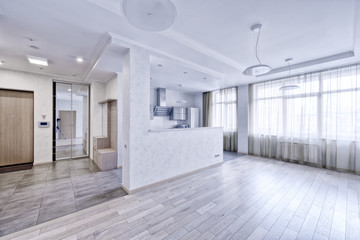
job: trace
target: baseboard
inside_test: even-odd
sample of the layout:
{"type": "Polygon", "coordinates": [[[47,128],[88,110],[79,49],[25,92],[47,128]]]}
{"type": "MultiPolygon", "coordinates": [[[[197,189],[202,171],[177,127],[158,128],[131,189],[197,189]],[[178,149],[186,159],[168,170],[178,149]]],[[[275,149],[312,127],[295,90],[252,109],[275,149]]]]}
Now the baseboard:
{"type": "Polygon", "coordinates": [[[126,193],[127,192],[129,194],[133,194],[147,189],[150,188],[158,186],[183,177],[191,175],[204,170],[220,165],[224,163],[222,160],[221,162],[202,168],[195,170],[182,174],[166,179],[160,181],[147,185],[137,188],[131,190],[127,189],[122,183],[122,187],[126,193]]]}
{"type": "Polygon", "coordinates": [[[39,165],[50,164],[54,162],[52,161],[47,161],[45,162],[34,162],[33,165],[36,166],[34,165],[39,165]]]}
{"type": "Polygon", "coordinates": [[[246,152],[238,152],[240,151],[236,152],[240,154],[248,155],[248,152],[244,153],[246,152]]]}
{"type": "Polygon", "coordinates": [[[121,186],[125,192],[129,195],[131,194],[129,190],[128,190],[123,184],[122,182],[121,186]]]}
{"type": "Polygon", "coordinates": [[[33,163],[25,163],[23,164],[18,164],[7,166],[1,166],[0,169],[0,174],[2,173],[6,173],[11,172],[25,170],[31,169],[33,167],[33,163]]]}

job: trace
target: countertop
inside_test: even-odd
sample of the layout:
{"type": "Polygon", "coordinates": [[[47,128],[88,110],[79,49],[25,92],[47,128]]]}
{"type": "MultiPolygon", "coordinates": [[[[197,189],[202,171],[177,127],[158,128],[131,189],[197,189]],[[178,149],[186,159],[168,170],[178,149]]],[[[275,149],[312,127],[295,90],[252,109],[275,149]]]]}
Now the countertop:
{"type": "Polygon", "coordinates": [[[222,127],[200,127],[196,128],[178,128],[162,129],[150,129],[149,132],[165,132],[182,131],[195,131],[199,130],[216,129],[222,129],[222,127]]]}

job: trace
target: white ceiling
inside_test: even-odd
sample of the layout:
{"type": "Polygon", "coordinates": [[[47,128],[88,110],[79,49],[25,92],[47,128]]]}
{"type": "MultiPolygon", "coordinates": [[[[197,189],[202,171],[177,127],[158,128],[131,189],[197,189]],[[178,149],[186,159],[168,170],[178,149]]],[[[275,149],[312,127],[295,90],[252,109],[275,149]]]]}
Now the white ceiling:
{"type": "Polygon", "coordinates": [[[146,32],[132,27],[126,20],[121,11],[121,0],[18,0],[14,1],[0,0],[0,8],[5,15],[0,17],[0,60],[5,62],[0,67],[51,75],[58,79],[83,82],[99,81],[106,82],[117,72],[121,72],[121,56],[124,50],[118,43],[125,42],[149,48],[152,54],[151,61],[151,82],[153,86],[157,85],[178,90],[181,83],[183,91],[198,92],[271,79],[287,75],[286,71],[261,77],[248,77],[241,74],[246,67],[254,64],[254,36],[249,27],[256,23],[263,23],[259,48],[261,61],[275,69],[285,66],[284,59],[292,57],[294,64],[320,59],[310,66],[301,67],[293,71],[294,74],[326,68],[360,61],[360,0],[277,0],[273,1],[263,0],[195,0],[189,1],[173,0],[178,13],[175,24],[168,30],[156,33],[146,32]],[[26,55],[33,55],[49,59],[49,66],[42,69],[27,62],[26,55]],[[352,51],[355,56],[328,62],[326,57],[352,51]],[[81,56],[86,60],[82,63],[75,62],[76,56],[81,56]],[[38,51],[29,47],[33,45],[39,47],[38,51]],[[35,41],[28,41],[30,36],[35,41]]]}

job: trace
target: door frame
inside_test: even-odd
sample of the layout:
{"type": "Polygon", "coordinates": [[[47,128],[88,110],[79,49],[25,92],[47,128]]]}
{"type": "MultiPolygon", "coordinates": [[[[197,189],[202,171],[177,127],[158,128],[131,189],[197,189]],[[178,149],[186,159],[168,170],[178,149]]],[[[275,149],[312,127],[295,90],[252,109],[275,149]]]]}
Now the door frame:
{"type": "Polygon", "coordinates": [[[0,168],[11,167],[15,166],[28,165],[30,164],[33,165],[35,161],[35,125],[36,127],[35,118],[35,92],[32,90],[15,89],[1,88],[0,89],[1,90],[18,92],[22,92],[31,93],[33,94],[33,105],[32,103],[33,111],[33,126],[32,130],[33,134],[32,145],[33,151],[33,155],[32,157],[33,161],[28,163],[23,163],[15,164],[4,166],[0,166],[0,168]]]}
{"type": "MultiPolygon", "coordinates": [[[[90,154],[90,138],[91,134],[90,123],[91,105],[90,107],[91,101],[90,103],[91,93],[90,95],[91,86],[90,84],[66,81],[53,79],[53,96],[52,100],[53,104],[52,114],[54,123],[53,125],[52,144],[52,160],[53,162],[57,161],[56,158],[56,84],[59,83],[73,85],[78,85],[87,86],[88,88],[88,112],[87,117],[88,129],[87,144],[88,142],[87,151],[87,155],[83,156],[75,157],[72,156],[72,149],[71,151],[71,155],[69,158],[65,158],[59,159],[57,160],[75,159],[84,158],[89,158],[90,154]]],[[[72,92],[71,93],[71,97],[73,97],[72,96],[72,92]]],[[[73,99],[71,98],[71,103],[73,99]]]]}

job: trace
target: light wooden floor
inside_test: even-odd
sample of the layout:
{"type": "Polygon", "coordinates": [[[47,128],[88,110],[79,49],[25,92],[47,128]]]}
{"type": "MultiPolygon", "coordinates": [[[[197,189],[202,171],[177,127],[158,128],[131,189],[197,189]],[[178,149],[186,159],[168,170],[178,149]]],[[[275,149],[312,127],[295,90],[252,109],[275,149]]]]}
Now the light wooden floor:
{"type": "Polygon", "coordinates": [[[4,237],[5,239],[113,239],[287,239],[360,239],[360,219],[359,215],[360,195],[360,176],[272,160],[245,156],[223,164],[139,193],[110,201],[67,216],[44,223],[4,237]]]}

